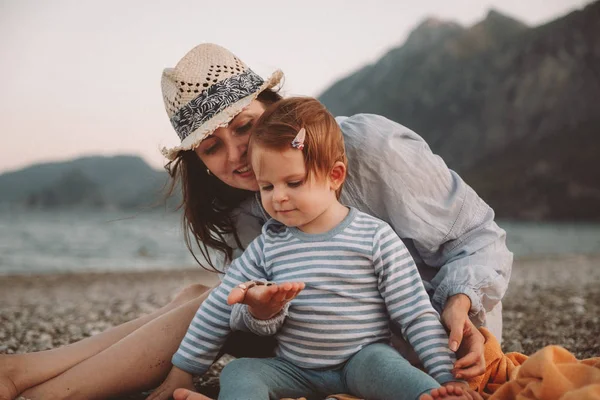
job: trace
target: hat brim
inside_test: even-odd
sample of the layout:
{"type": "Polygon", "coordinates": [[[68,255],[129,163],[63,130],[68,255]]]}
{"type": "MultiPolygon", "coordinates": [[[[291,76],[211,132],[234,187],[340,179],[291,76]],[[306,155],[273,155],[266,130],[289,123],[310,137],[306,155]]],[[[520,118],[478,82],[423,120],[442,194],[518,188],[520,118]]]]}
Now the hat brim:
{"type": "Polygon", "coordinates": [[[165,147],[161,149],[161,153],[169,160],[172,161],[176,159],[179,152],[194,149],[205,139],[213,133],[218,128],[227,126],[231,121],[236,116],[253,101],[257,98],[260,93],[279,84],[283,76],[282,70],[275,70],[255,92],[248,96],[243,98],[214,116],[199,127],[182,141],[180,145],[170,148],[165,147]]]}

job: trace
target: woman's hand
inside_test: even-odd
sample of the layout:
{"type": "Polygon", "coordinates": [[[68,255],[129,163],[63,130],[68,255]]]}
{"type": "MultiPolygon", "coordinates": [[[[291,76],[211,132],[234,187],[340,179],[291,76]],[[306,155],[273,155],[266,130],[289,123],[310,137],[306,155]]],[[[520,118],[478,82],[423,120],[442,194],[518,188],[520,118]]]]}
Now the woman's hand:
{"type": "Polygon", "coordinates": [[[455,364],[454,373],[456,378],[467,380],[483,374],[486,369],[484,354],[485,344],[485,338],[473,324],[470,320],[467,319],[468,326],[463,333],[463,336],[461,344],[456,354],[458,359],[455,364]]]}
{"type": "Polygon", "coordinates": [[[248,305],[248,310],[255,318],[265,320],[271,318],[281,311],[287,302],[292,300],[304,289],[305,285],[303,282],[288,282],[279,284],[250,286],[251,281],[233,288],[228,297],[228,304],[242,303],[248,305]]]}
{"type": "Polygon", "coordinates": [[[468,313],[470,309],[470,299],[465,294],[459,294],[449,298],[443,311],[442,316],[442,322],[449,331],[449,348],[457,354],[457,361],[453,372],[456,378],[461,379],[469,379],[485,373],[485,365],[484,352],[485,340],[483,336],[473,324],[468,317],[468,313]]]}
{"type": "Polygon", "coordinates": [[[169,374],[163,383],[159,387],[154,390],[150,396],[148,396],[146,400],[167,400],[172,398],[175,389],[179,388],[183,388],[191,390],[195,390],[191,374],[178,368],[173,366],[169,374]]]}

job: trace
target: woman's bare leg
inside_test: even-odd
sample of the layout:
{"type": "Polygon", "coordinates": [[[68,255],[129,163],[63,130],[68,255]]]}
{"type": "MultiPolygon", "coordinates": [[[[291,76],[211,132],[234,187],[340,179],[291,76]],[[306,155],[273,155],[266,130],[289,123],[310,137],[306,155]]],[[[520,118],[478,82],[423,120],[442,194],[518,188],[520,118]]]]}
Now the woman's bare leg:
{"type": "Polygon", "coordinates": [[[41,399],[104,399],[109,397],[152,388],[160,384],[171,368],[170,359],[177,349],[187,330],[189,324],[202,301],[207,297],[208,292],[203,295],[169,311],[149,322],[108,348],[74,366],[58,376],[22,393],[24,397],[34,400],[41,399]]]}
{"type": "MultiPolygon", "coordinates": [[[[137,330],[159,317],[184,305],[190,307],[187,303],[191,300],[198,299],[208,288],[201,285],[193,285],[183,290],[170,304],[154,312],[105,331],[101,333],[72,344],[51,350],[33,353],[13,355],[0,355],[0,400],[11,399],[18,393],[58,376],[71,368],[110,347],[137,330]]],[[[186,328],[190,320],[180,322],[186,328]]]]}

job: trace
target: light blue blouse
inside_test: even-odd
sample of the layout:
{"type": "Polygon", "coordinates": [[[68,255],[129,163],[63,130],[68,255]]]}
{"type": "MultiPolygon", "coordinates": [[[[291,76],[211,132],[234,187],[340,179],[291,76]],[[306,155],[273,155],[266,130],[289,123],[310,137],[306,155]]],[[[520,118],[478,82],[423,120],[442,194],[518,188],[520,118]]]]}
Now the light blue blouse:
{"type": "MultiPolygon", "coordinates": [[[[367,114],[359,114],[354,116],[336,118],[344,135],[348,162],[348,176],[342,191],[341,202],[389,223],[408,248],[415,261],[435,309],[441,313],[448,298],[459,293],[467,295],[471,301],[470,317],[476,325],[484,324],[487,313],[500,302],[507,288],[512,266],[513,256],[506,246],[505,239],[506,233],[494,221],[494,211],[454,171],[450,170],[439,156],[433,154],[426,142],[415,132],[382,116],[367,114]]],[[[255,196],[243,203],[236,216],[238,232],[244,248],[261,233],[261,227],[269,218],[261,206],[259,198],[255,196]]],[[[238,257],[242,251],[238,248],[233,254],[238,257]]]]}

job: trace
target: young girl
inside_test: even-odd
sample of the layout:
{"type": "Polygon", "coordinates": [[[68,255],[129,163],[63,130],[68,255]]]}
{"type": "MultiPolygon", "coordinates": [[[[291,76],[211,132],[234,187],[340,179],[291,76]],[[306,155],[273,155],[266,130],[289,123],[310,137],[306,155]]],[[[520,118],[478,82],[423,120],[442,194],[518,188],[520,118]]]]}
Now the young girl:
{"type": "Polygon", "coordinates": [[[410,253],[387,223],[341,204],[338,200],[346,174],[346,159],[342,134],[335,120],[317,100],[309,98],[291,98],[277,103],[261,115],[250,140],[250,162],[258,183],[263,206],[273,218],[264,225],[262,233],[228,269],[223,281],[200,307],[172,361],[174,366],[166,380],[151,398],[167,398],[177,386],[191,386],[191,374],[203,374],[210,366],[230,331],[231,308],[226,301],[231,290],[248,280],[302,283],[306,286],[291,303],[285,324],[276,335],[277,342],[276,357],[265,359],[236,359],[226,366],[221,375],[221,399],[257,399],[291,397],[323,398],[326,394],[343,392],[371,399],[414,399],[456,379],[452,375],[454,356],[447,346],[448,338],[428,297],[410,253]],[[429,375],[412,366],[390,346],[389,320],[398,325],[418,355],[429,375]]]}

